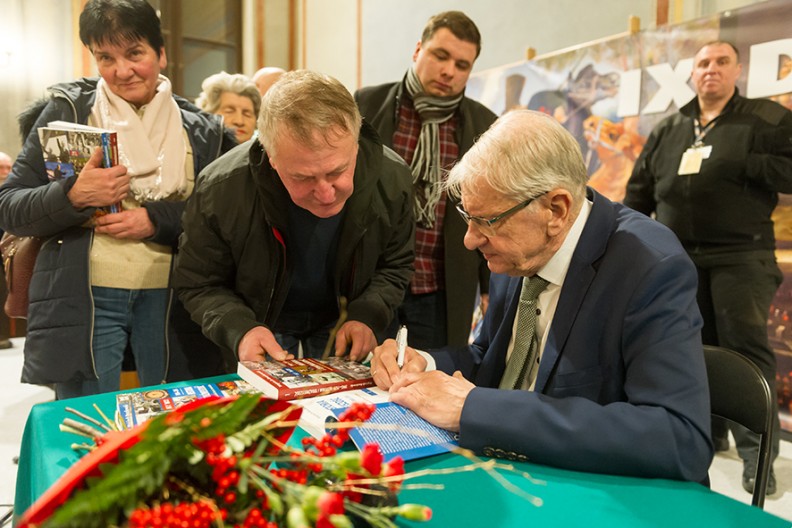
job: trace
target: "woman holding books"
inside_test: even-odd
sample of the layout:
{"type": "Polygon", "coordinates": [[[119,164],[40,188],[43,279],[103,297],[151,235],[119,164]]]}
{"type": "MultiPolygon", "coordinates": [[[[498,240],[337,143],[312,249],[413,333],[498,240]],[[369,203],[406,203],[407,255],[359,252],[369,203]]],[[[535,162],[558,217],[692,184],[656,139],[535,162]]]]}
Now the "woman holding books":
{"type": "Polygon", "coordinates": [[[41,109],[5,187],[0,192],[0,227],[15,234],[45,237],[31,283],[23,382],[54,385],[58,399],[117,390],[125,350],[131,349],[142,385],[153,385],[165,380],[206,375],[223,369],[219,352],[190,343],[190,354],[204,352],[209,356],[186,361],[181,352],[188,340],[200,336],[197,326],[175,316],[181,309],[168,287],[173,253],[181,230],[180,215],[200,170],[235,143],[220,122],[171,92],[170,81],[160,73],[167,63],[159,20],[153,8],[144,0],[88,0],[80,17],[80,38],[93,54],[101,77],[51,86],[51,97],[41,109]],[[37,129],[57,120],[85,124],[116,132],[119,153],[117,165],[103,169],[101,149],[97,149],[74,177],[49,180],[37,129]],[[120,202],[122,211],[107,213],[109,207],[120,202]]]}

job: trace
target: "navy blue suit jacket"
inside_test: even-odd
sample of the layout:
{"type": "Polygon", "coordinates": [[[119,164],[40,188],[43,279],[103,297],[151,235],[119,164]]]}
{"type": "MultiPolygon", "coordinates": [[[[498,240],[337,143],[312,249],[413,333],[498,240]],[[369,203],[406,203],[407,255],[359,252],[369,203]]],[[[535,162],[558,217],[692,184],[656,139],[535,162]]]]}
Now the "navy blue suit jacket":
{"type": "Polygon", "coordinates": [[[458,370],[478,386],[467,397],[461,416],[460,445],[486,455],[533,461],[574,470],[705,482],[712,456],[709,395],[700,334],[702,322],[696,302],[697,274],[694,266],[670,229],[649,218],[588,189],[592,210],[571,261],[539,366],[535,391],[499,389],[520,292],[521,278],[491,274],[490,303],[479,337],[469,347],[432,351],[439,369],[449,373],[458,370]]]}

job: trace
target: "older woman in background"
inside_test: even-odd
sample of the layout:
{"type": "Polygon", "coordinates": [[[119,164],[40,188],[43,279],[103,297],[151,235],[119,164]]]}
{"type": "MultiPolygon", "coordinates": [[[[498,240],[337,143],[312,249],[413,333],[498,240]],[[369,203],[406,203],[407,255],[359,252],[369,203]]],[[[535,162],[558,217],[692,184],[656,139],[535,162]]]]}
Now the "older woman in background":
{"type": "Polygon", "coordinates": [[[257,119],[261,105],[261,98],[256,85],[250,78],[242,74],[230,74],[223,71],[206,78],[202,84],[202,91],[196,100],[196,105],[204,111],[222,116],[225,126],[233,130],[239,143],[249,140],[255,132],[257,119]]]}

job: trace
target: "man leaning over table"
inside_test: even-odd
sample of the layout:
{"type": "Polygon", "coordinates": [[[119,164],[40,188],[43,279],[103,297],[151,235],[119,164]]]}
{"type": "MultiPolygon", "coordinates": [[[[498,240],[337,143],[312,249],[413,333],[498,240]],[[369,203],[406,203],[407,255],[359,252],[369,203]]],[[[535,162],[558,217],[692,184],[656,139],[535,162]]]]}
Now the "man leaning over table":
{"type": "Polygon", "coordinates": [[[371,368],[378,386],[390,390],[392,400],[407,407],[435,425],[460,433],[460,445],[483,455],[530,461],[574,470],[706,482],[712,455],[708,390],[700,333],[702,322],[696,303],[697,272],[673,233],[656,222],[586,188],[587,175],[577,141],[551,117],[522,109],[503,115],[450,172],[448,186],[461,196],[459,212],[468,223],[465,246],[482,251],[491,270],[490,303],[480,336],[469,346],[420,352],[408,347],[403,369],[397,367],[395,341],[389,340],[375,350],[371,368]],[[520,316],[536,315],[537,359],[517,362],[528,338],[514,339],[520,316]],[[537,275],[547,283],[536,304],[518,314],[522,284],[537,275]]]}
{"type": "Polygon", "coordinates": [[[402,298],[412,273],[414,234],[410,170],[396,154],[382,144],[374,129],[363,122],[350,92],[336,79],[305,70],[287,72],[264,95],[259,122],[259,140],[240,145],[205,170],[184,213],[184,229],[174,272],[174,285],[193,319],[202,325],[203,332],[222,348],[235,352],[240,360],[256,360],[268,355],[281,360],[289,353],[296,356],[301,344],[305,357],[321,357],[332,330],[344,309],[339,298],[347,298],[347,318],[334,337],[334,353],[362,359],[377,345],[375,334],[384,330],[402,298]]]}

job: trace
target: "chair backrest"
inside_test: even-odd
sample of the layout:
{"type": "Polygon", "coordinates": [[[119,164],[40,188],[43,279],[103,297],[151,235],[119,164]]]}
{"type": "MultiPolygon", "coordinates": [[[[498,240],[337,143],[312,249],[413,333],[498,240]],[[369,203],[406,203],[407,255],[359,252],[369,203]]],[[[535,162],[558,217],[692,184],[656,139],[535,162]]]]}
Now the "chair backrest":
{"type": "Polygon", "coordinates": [[[760,369],[750,360],[738,353],[727,348],[709,345],[704,345],[704,353],[709,383],[712,414],[737,423],[760,435],[760,445],[752,505],[763,507],[770,467],[773,396],[769,386],[760,369]]]}

